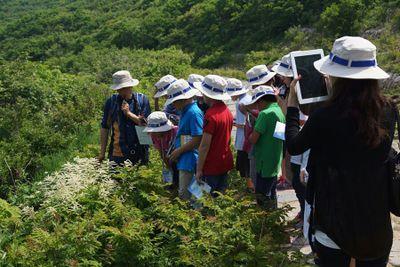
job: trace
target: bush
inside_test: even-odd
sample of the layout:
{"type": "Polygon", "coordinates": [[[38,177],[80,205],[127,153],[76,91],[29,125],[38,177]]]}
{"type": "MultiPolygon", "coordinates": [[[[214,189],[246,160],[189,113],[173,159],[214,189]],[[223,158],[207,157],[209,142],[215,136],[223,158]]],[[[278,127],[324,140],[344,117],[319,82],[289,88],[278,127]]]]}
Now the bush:
{"type": "Polygon", "coordinates": [[[71,147],[81,145],[81,141],[76,139],[78,132],[90,133],[94,130],[92,121],[99,115],[105,94],[99,87],[94,85],[94,79],[85,75],[74,75],[62,74],[58,69],[51,69],[41,64],[26,62],[1,62],[2,73],[0,75],[0,114],[0,154],[3,158],[0,162],[0,195],[5,196],[8,191],[8,184],[15,186],[24,181],[32,178],[36,173],[41,171],[43,166],[42,157],[58,153],[71,147]]]}
{"type": "MultiPolygon", "coordinates": [[[[286,240],[284,230],[286,208],[267,213],[259,209],[252,198],[238,193],[235,187],[225,195],[214,199],[208,197],[202,200],[202,208],[193,210],[189,204],[176,198],[161,181],[161,162],[153,157],[151,165],[147,168],[143,167],[139,169],[128,167],[119,170],[119,174],[110,174],[106,164],[98,165],[95,159],[77,159],[65,165],[61,170],[32,185],[35,190],[28,200],[19,199],[18,208],[0,201],[0,217],[4,219],[0,225],[0,230],[3,234],[0,243],[0,264],[9,265],[38,266],[75,266],[80,265],[101,266],[106,265],[125,266],[277,266],[284,263],[285,267],[293,264],[284,250],[280,249],[280,245],[286,240]]],[[[235,174],[230,184],[243,184],[235,174]]]]}
{"type": "Polygon", "coordinates": [[[328,7],[322,12],[320,16],[319,27],[322,33],[327,36],[333,37],[337,37],[345,35],[357,35],[361,27],[361,23],[363,18],[365,14],[365,6],[362,0],[341,0],[334,3],[328,7]]]}

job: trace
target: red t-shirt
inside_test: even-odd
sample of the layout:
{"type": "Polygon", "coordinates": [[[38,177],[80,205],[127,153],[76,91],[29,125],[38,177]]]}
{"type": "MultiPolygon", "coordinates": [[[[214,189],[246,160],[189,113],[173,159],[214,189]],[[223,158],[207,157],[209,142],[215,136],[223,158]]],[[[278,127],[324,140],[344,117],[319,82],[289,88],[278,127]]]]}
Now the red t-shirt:
{"type": "Polygon", "coordinates": [[[233,169],[234,164],[233,161],[233,155],[230,146],[231,133],[233,125],[233,117],[227,106],[222,102],[218,102],[208,109],[205,115],[204,120],[203,132],[207,133],[212,135],[211,145],[204,164],[203,171],[203,175],[219,175],[224,174],[233,169]]]}

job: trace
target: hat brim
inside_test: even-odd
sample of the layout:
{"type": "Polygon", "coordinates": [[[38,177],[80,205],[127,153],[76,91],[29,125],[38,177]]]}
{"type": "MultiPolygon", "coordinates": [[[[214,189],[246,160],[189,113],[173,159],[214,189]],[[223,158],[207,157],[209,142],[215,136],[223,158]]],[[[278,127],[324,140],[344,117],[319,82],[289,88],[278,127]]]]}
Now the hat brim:
{"type": "Polygon", "coordinates": [[[275,72],[269,72],[269,74],[261,79],[256,81],[250,82],[249,82],[252,86],[255,85],[261,85],[266,83],[274,77],[277,73],[275,72]]]}
{"type": "Polygon", "coordinates": [[[180,100],[184,100],[192,98],[195,96],[196,96],[197,93],[195,89],[191,89],[191,90],[183,94],[173,98],[169,99],[167,99],[166,103],[165,101],[165,105],[169,105],[176,101],[180,100]]]}
{"type": "Polygon", "coordinates": [[[269,95],[275,95],[275,94],[271,92],[271,93],[266,94],[262,95],[259,96],[254,99],[250,98],[252,99],[246,103],[248,104],[243,104],[247,106],[248,106],[253,104],[257,102],[258,100],[264,96],[269,95]]]}
{"type": "Polygon", "coordinates": [[[246,106],[250,104],[247,103],[251,103],[249,102],[253,99],[252,98],[249,92],[239,101],[239,104],[242,104],[246,106]]]}
{"type": "Polygon", "coordinates": [[[239,96],[247,93],[250,90],[247,88],[243,87],[243,89],[238,91],[232,91],[234,92],[227,91],[227,94],[232,97],[235,96],[239,96]]]}
{"type": "Polygon", "coordinates": [[[119,84],[116,84],[109,87],[114,90],[118,90],[128,87],[134,87],[138,85],[139,84],[139,80],[135,79],[133,79],[130,81],[119,84]]]}
{"type": "Polygon", "coordinates": [[[173,130],[173,126],[172,122],[168,121],[169,122],[165,125],[158,127],[154,128],[146,127],[144,128],[143,132],[149,133],[166,132],[171,130],[172,128],[173,130]]]}
{"type": "Polygon", "coordinates": [[[159,98],[167,95],[167,89],[164,90],[160,92],[157,92],[154,96],[154,98],[159,98]]]}
{"type": "Polygon", "coordinates": [[[285,77],[292,77],[294,76],[292,71],[279,65],[272,67],[272,70],[278,74],[285,77]]]}
{"type": "Polygon", "coordinates": [[[345,78],[352,79],[386,79],[391,76],[377,66],[375,67],[351,67],[343,66],[339,64],[331,62],[328,55],[326,57],[314,62],[314,66],[320,73],[335,77],[345,78]]]}
{"type": "Polygon", "coordinates": [[[202,95],[215,100],[223,101],[227,101],[231,99],[230,95],[229,95],[225,92],[222,94],[210,91],[202,86],[202,82],[195,82],[194,85],[195,88],[200,91],[202,95]]]}

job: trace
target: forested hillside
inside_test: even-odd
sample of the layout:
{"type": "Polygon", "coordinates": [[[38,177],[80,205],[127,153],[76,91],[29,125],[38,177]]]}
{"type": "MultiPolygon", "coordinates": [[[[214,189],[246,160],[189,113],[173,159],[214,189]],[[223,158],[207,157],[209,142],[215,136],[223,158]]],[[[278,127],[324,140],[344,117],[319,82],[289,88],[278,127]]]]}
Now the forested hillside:
{"type": "MultiPolygon", "coordinates": [[[[208,203],[206,215],[171,200],[156,177],[154,170],[160,167],[155,163],[141,174],[121,174],[121,184],[108,183],[104,188],[102,173],[93,174],[91,170],[96,169],[94,162],[81,160],[65,167],[60,173],[51,174],[76,156],[92,158],[98,154],[99,123],[104,101],[112,92],[109,88],[112,73],[121,69],[128,69],[141,82],[137,90],[152,95],[156,81],[163,75],[170,74],[185,78],[191,73],[207,74],[214,73],[229,77],[244,78],[246,70],[256,64],[270,64],[289,51],[322,47],[327,54],[335,38],[344,35],[362,35],[377,45],[379,65],[395,77],[400,74],[400,0],[343,0],[337,1],[295,0],[90,0],[0,0],[0,199],[0,222],[0,265],[82,266],[123,265],[134,262],[138,266],[152,265],[171,266],[177,261],[182,266],[200,266],[204,259],[207,266],[213,266],[215,256],[225,252],[218,265],[249,265],[259,263],[274,266],[289,260],[286,254],[277,252],[279,244],[284,238],[281,222],[282,210],[268,217],[246,202],[234,202],[242,197],[233,193],[216,203],[208,203]],[[68,200],[75,201],[76,209],[71,209],[65,199],[54,199],[54,195],[74,187],[74,174],[88,177],[91,188],[71,193],[68,200]],[[68,186],[51,184],[52,179],[72,179],[68,186]],[[126,192],[128,187],[143,190],[139,196],[126,192]],[[275,245],[260,245],[260,240],[273,241],[275,245]],[[143,177],[150,180],[150,185],[139,182],[143,177]],[[209,233],[207,227],[213,223],[217,226],[209,233]],[[270,256],[257,259],[259,252],[270,256]],[[187,248],[190,239],[198,241],[187,248]],[[61,201],[63,205],[57,206],[52,201],[61,201]],[[173,249],[184,249],[179,254],[173,249]],[[138,236],[137,229],[144,230],[138,236]]],[[[395,94],[399,88],[395,84],[386,93],[395,94]]]]}

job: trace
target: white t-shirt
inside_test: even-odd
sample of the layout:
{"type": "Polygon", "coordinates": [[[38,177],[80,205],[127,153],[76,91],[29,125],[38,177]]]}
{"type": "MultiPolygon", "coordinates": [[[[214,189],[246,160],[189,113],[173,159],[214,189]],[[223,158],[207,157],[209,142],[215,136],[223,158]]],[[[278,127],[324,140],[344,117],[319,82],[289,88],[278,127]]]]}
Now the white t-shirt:
{"type": "MultiPolygon", "coordinates": [[[[237,128],[235,143],[235,149],[238,150],[243,150],[244,138],[244,128],[238,127],[237,128]]],[[[238,125],[244,126],[246,121],[246,117],[245,114],[242,113],[239,108],[240,101],[237,101],[236,104],[236,114],[235,123],[238,125]]],[[[244,95],[240,97],[240,100],[243,99],[244,95]]]]}

